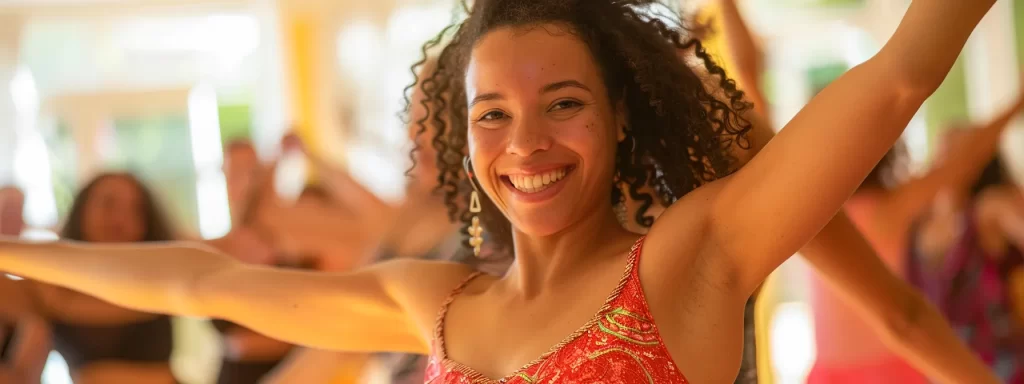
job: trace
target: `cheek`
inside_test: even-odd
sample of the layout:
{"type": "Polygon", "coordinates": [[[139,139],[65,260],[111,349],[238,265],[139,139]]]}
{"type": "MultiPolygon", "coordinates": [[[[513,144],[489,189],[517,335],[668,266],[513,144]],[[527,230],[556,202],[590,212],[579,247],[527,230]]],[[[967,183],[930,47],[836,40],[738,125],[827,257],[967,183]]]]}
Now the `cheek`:
{"type": "Polygon", "coordinates": [[[501,206],[498,193],[501,181],[495,173],[494,164],[505,154],[506,144],[506,139],[502,130],[491,130],[479,129],[474,133],[472,128],[467,138],[468,146],[468,154],[471,160],[476,185],[482,194],[481,198],[486,198],[501,206]]]}
{"type": "Polygon", "coordinates": [[[505,152],[507,139],[505,135],[506,130],[471,129],[467,137],[468,149],[468,153],[472,161],[473,173],[482,181],[491,179],[491,175],[488,170],[492,168],[492,164],[505,152]]]}
{"type": "Polygon", "coordinates": [[[505,146],[507,139],[506,134],[508,129],[494,129],[470,128],[467,137],[468,149],[471,156],[476,156],[477,153],[488,154],[499,154],[504,152],[505,146]]]}
{"type": "Polygon", "coordinates": [[[609,128],[612,124],[596,116],[588,116],[585,118],[581,117],[578,123],[555,130],[555,138],[557,142],[574,152],[588,163],[588,167],[599,166],[604,169],[604,164],[614,164],[615,149],[616,143],[614,132],[609,128]]]}

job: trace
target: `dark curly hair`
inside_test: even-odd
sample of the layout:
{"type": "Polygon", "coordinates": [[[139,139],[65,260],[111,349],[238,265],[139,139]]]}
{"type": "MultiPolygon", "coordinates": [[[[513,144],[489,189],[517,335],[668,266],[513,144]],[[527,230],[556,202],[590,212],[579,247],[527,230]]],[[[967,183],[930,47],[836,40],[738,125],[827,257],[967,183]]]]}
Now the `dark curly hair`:
{"type": "MultiPolygon", "coordinates": [[[[731,155],[734,146],[750,147],[746,136],[751,124],[741,116],[751,106],[721,68],[707,53],[702,45],[670,7],[654,0],[476,0],[471,8],[463,2],[468,18],[447,28],[422,47],[423,59],[411,68],[416,80],[405,90],[406,112],[410,110],[410,90],[420,90],[424,96],[420,103],[429,113],[417,121],[420,135],[431,132],[431,144],[437,151],[438,187],[444,194],[450,217],[468,227],[470,216],[467,205],[470,185],[461,163],[466,153],[468,127],[465,72],[474,44],[490,31],[505,27],[534,27],[547,23],[559,23],[587,45],[602,74],[612,103],[623,102],[629,112],[625,131],[627,138],[618,145],[615,162],[616,178],[611,182],[625,184],[630,198],[642,202],[634,220],[648,228],[655,219],[645,213],[656,201],[667,206],[697,187],[733,172],[736,161],[731,155]],[[433,50],[439,46],[435,68],[419,71],[433,50]],[[702,66],[702,73],[692,66],[702,66]]],[[[511,250],[511,225],[486,196],[481,196],[483,211],[480,218],[489,236],[488,242],[501,250],[511,250]]],[[[623,198],[620,188],[613,188],[610,198],[614,204],[623,198]]]]}
{"type": "Polygon", "coordinates": [[[107,180],[118,178],[128,180],[136,187],[142,197],[145,232],[141,242],[154,242],[174,240],[174,235],[168,220],[159,206],[152,192],[134,175],[127,173],[104,173],[94,178],[82,188],[74,200],[66,221],[60,234],[63,239],[79,241],[86,241],[83,230],[85,207],[98,185],[107,180]]]}

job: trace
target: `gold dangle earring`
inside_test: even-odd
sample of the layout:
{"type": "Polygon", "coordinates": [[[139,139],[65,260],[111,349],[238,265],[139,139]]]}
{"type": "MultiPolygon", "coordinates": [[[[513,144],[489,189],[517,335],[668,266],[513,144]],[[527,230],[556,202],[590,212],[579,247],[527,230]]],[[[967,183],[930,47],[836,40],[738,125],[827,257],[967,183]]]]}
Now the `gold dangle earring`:
{"type": "Polygon", "coordinates": [[[469,237],[469,243],[473,248],[474,256],[480,257],[481,249],[483,242],[483,229],[480,223],[479,215],[482,209],[479,197],[479,190],[475,181],[469,157],[465,156],[463,161],[466,174],[473,189],[470,196],[469,212],[473,214],[471,218],[471,224],[467,231],[469,237]]]}

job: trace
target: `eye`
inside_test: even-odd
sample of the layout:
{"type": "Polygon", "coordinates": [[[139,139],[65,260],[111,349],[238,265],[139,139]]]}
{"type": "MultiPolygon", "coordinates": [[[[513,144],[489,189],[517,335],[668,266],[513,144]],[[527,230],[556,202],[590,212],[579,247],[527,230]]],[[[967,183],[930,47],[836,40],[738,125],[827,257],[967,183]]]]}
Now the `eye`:
{"type": "Polygon", "coordinates": [[[569,109],[577,108],[583,105],[582,103],[575,100],[568,99],[566,100],[561,100],[555,103],[549,110],[552,111],[568,110],[569,109]]]}
{"type": "Polygon", "coordinates": [[[479,117],[477,120],[481,122],[501,120],[507,117],[504,113],[500,111],[494,110],[495,111],[490,111],[479,117]]]}

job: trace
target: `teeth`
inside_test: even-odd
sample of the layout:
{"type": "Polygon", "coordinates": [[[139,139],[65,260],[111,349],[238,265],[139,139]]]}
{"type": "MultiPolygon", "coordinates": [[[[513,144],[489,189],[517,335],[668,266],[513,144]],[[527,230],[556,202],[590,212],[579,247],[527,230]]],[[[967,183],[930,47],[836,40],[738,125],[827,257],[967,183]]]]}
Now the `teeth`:
{"type": "Polygon", "coordinates": [[[510,175],[509,179],[516,189],[528,193],[535,193],[544,190],[554,183],[562,179],[566,174],[567,170],[564,168],[556,170],[549,171],[542,174],[530,175],[510,175]]]}

